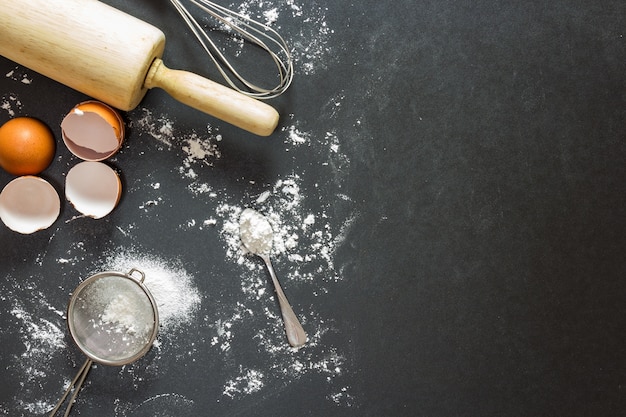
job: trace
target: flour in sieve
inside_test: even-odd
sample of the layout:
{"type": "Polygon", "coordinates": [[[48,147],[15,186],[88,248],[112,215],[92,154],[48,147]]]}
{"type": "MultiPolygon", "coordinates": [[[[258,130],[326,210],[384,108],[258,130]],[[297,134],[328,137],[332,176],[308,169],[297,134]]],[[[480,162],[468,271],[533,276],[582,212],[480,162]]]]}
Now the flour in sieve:
{"type": "Polygon", "coordinates": [[[140,326],[144,320],[138,319],[142,311],[135,304],[133,299],[126,294],[117,294],[106,306],[100,318],[102,323],[112,326],[115,332],[131,335],[136,335],[142,337],[151,330],[152,326],[148,323],[143,323],[143,326],[140,326]]]}

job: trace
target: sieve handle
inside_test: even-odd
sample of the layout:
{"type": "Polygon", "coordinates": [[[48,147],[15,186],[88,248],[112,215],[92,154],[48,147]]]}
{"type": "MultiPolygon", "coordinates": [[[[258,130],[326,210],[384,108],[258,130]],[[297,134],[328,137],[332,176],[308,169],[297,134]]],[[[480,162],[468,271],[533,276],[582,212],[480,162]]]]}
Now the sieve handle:
{"type": "Polygon", "coordinates": [[[145,279],[145,273],[140,270],[136,269],[137,268],[132,268],[126,275],[132,278],[133,277],[133,273],[137,273],[140,274],[141,278],[140,280],[137,280],[141,283],[143,283],[145,279]]]}
{"type": "Polygon", "coordinates": [[[53,417],[58,411],[72,390],[73,388],[74,392],[71,397],[67,406],[64,416],[65,417],[69,416],[72,406],[74,403],[91,368],[93,362],[91,359],[87,359],[81,367],[73,380],[55,407],[48,416],[53,417]]]}

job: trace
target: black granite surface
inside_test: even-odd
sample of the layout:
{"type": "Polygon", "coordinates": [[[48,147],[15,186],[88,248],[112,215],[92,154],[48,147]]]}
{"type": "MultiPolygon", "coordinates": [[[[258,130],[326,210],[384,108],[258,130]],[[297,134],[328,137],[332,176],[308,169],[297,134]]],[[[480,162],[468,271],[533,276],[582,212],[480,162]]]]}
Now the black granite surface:
{"type": "MultiPolygon", "coordinates": [[[[23,237],[0,224],[0,314],[1,362],[0,415],[14,416],[44,414],[56,401],[84,358],[66,334],[61,347],[51,347],[35,335],[49,324],[67,333],[62,314],[72,290],[112,253],[126,247],[183,265],[202,297],[198,311],[177,330],[160,336],[162,346],[124,369],[99,366],[92,370],[72,415],[121,416],[619,416],[626,411],[626,364],[624,344],[626,292],[626,40],[626,3],[617,0],[531,1],[295,1],[244,2],[247,11],[278,11],[275,26],[295,49],[295,80],[286,94],[270,102],[283,116],[275,135],[261,139],[178,104],[161,91],[150,91],[138,109],[124,114],[130,129],[122,151],[107,163],[120,172],[125,191],[118,207],[103,220],[77,218],[77,212],[62,198],[62,214],[51,228],[23,237]],[[242,291],[238,276],[251,273],[228,256],[219,205],[249,206],[278,180],[296,175],[300,180],[303,213],[322,213],[335,241],[332,264],[318,275],[306,261],[294,263],[284,253],[276,262],[286,292],[315,342],[297,352],[285,349],[269,354],[256,335],[260,329],[281,326],[271,293],[249,305],[256,313],[237,323],[227,350],[211,342],[220,336],[217,322],[231,318],[236,306],[250,299],[242,291]],[[190,180],[178,171],[185,157],[180,141],[167,148],[138,124],[146,111],[174,122],[177,138],[194,132],[215,139],[221,157],[193,163],[198,182],[211,185],[218,197],[189,192],[190,180]],[[236,393],[225,395],[225,387],[250,370],[260,372],[262,386],[245,390],[248,380],[240,378],[236,393]],[[308,139],[306,145],[289,142],[292,127],[308,139]],[[297,270],[311,273],[316,279],[288,281],[297,270]],[[212,217],[216,225],[188,225],[212,217]],[[328,136],[336,138],[338,147],[331,148],[328,136]]],[[[86,97],[1,57],[0,74],[0,123],[20,114],[40,118],[53,128],[58,144],[54,163],[42,174],[63,197],[64,175],[77,161],[61,143],[59,124],[68,110],[86,97]]],[[[165,63],[219,80],[167,1],[105,1],[162,29],[167,36],[165,63]]],[[[281,346],[281,332],[269,333],[271,346],[281,346]]],[[[14,177],[0,171],[0,187],[14,177]]],[[[298,249],[304,257],[311,247],[303,244],[298,249]]]]}

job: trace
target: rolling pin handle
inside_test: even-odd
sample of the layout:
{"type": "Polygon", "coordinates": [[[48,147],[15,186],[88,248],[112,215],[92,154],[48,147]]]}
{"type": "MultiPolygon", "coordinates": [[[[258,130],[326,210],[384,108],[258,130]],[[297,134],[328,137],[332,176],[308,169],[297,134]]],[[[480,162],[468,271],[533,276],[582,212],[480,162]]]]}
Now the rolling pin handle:
{"type": "Polygon", "coordinates": [[[170,69],[165,66],[160,58],[156,58],[149,69],[144,84],[145,88],[161,88],[178,101],[240,128],[261,136],[269,136],[277,126],[279,118],[279,114],[273,107],[247,96],[227,87],[190,72],[170,69]]]}

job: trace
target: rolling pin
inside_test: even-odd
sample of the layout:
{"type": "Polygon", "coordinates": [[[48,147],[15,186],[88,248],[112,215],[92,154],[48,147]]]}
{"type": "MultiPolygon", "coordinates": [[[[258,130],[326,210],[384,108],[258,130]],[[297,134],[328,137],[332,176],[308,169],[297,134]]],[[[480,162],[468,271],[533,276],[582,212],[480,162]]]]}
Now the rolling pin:
{"type": "Polygon", "coordinates": [[[212,81],[190,72],[168,69],[161,60],[165,44],[165,35],[161,30],[143,21],[96,0],[2,0],[0,7],[0,55],[74,89],[121,110],[128,111],[136,107],[150,88],[160,88],[179,101],[205,113],[258,135],[267,136],[273,132],[278,122],[279,115],[273,107],[212,81]]]}

